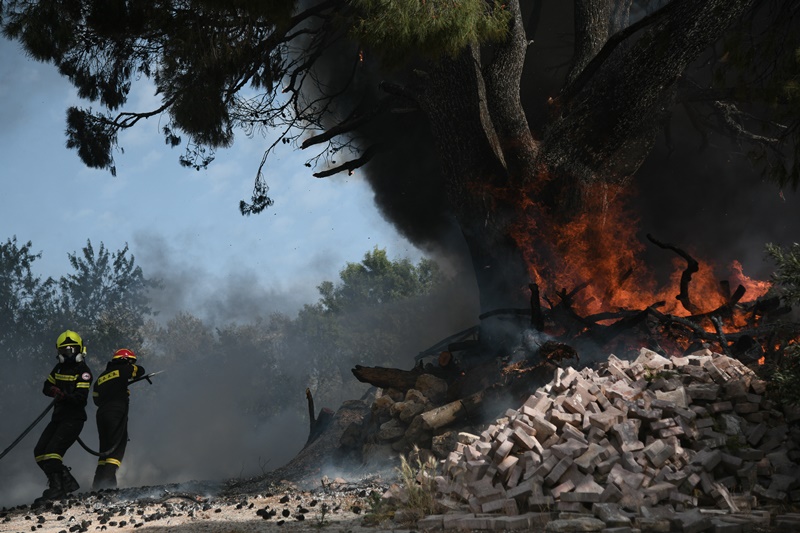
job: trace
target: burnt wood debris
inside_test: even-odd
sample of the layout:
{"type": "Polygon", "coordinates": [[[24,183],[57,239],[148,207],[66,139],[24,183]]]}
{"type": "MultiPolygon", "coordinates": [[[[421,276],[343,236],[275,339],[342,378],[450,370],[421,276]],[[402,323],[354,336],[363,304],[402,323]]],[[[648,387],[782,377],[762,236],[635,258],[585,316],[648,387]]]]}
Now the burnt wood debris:
{"type": "MultiPolygon", "coordinates": [[[[720,292],[725,295],[726,303],[709,312],[700,312],[698,306],[691,301],[689,289],[692,277],[698,270],[698,262],[682,249],[647,235],[648,239],[657,246],[673,251],[685,260],[687,265],[681,276],[679,293],[676,298],[690,315],[680,316],[659,311],[666,303],[658,300],[644,309],[621,310],[582,316],[573,307],[574,297],[591,283],[585,282],[570,290],[562,289],[555,294],[555,302],[548,296],[541,299],[538,284],[530,283],[530,309],[501,309],[481,314],[482,325],[469,328],[448,337],[416,356],[416,366],[409,370],[395,368],[354,366],[352,373],[361,382],[405,392],[413,388],[420,375],[431,374],[448,382],[448,401],[461,400],[479,392],[491,396],[489,389],[497,387],[512,391],[516,388],[523,390],[534,381],[541,380],[566,362],[579,366],[581,351],[600,353],[616,348],[628,349],[638,343],[664,355],[667,350],[688,353],[707,347],[748,364],[767,361],[776,362],[785,347],[800,336],[800,324],[779,320],[792,311],[776,296],[766,296],[749,303],[740,303],[747,290],[741,285],[731,292],[728,281],[720,282],[720,292]],[[483,321],[498,319],[512,324],[513,340],[501,339],[484,329],[483,321]],[[736,331],[725,333],[726,325],[730,330],[735,313],[737,322],[736,331]],[[504,370],[490,370],[497,366],[497,358],[504,370]],[[439,356],[436,362],[423,362],[434,356],[439,356]],[[535,373],[535,379],[522,376],[535,373]]],[[[482,403],[473,397],[468,403],[482,403]]]]}

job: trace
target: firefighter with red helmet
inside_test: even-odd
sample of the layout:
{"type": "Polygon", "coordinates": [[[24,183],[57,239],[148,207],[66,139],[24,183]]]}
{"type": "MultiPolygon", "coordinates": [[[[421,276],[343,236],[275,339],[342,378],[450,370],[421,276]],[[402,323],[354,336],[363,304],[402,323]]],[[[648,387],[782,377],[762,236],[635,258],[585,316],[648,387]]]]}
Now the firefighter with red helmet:
{"type": "Polygon", "coordinates": [[[43,393],[47,396],[54,398],[54,406],[51,420],[42,433],[34,449],[35,460],[47,477],[48,487],[36,501],[59,499],[79,489],[79,484],[63,461],[63,457],[68,449],[77,441],[87,417],[85,408],[92,380],[91,370],[84,361],[86,350],[79,335],[74,331],[66,330],[57,338],[56,345],[58,362],[44,382],[43,393]]]}
{"type": "Polygon", "coordinates": [[[93,386],[93,400],[97,408],[96,419],[99,436],[100,454],[92,486],[93,490],[117,487],[116,473],[121,464],[126,449],[128,438],[127,428],[129,405],[129,382],[146,375],[144,368],[136,364],[137,357],[133,351],[125,348],[115,351],[104,372],[99,375],[93,386]]]}

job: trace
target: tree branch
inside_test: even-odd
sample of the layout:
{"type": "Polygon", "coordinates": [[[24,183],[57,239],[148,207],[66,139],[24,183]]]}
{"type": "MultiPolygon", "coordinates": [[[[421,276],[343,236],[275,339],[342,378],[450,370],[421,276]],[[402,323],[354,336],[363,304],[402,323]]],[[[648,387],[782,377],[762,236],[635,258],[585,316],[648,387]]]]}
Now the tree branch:
{"type": "Polygon", "coordinates": [[[381,148],[381,144],[376,144],[371,146],[358,158],[329,169],[312,174],[315,178],[323,178],[331,176],[344,171],[351,173],[356,169],[361,167],[368,163],[381,148]]]}
{"type": "Polygon", "coordinates": [[[608,40],[609,30],[611,19],[611,2],[604,0],[573,0],[574,14],[574,51],[572,65],[567,76],[567,84],[573,82],[608,40]]]}
{"type": "Polygon", "coordinates": [[[352,119],[342,122],[327,130],[321,134],[313,136],[304,140],[300,147],[301,149],[305,149],[313,145],[325,142],[339,135],[353,131],[364,124],[369,122],[389,108],[390,98],[384,98],[372,109],[368,112],[352,119]]]}
{"type": "Polygon", "coordinates": [[[670,244],[660,242],[651,235],[647,234],[648,239],[660,248],[672,250],[687,261],[687,266],[681,275],[680,286],[680,292],[675,298],[682,304],[685,309],[691,313],[695,313],[698,309],[692,303],[689,297],[688,288],[692,275],[699,270],[699,263],[685,251],[670,244]]]}
{"type": "MultiPolygon", "coordinates": [[[[592,58],[575,78],[567,84],[559,98],[566,107],[570,101],[585,85],[591,79],[595,73],[611,55],[618,46],[630,37],[646,27],[657,23],[668,17],[682,5],[692,0],[674,0],[661,9],[646,16],[635,23],[613,34],[605,43],[597,54],[592,58]]],[[[581,4],[579,0],[575,3],[581,4]]]]}

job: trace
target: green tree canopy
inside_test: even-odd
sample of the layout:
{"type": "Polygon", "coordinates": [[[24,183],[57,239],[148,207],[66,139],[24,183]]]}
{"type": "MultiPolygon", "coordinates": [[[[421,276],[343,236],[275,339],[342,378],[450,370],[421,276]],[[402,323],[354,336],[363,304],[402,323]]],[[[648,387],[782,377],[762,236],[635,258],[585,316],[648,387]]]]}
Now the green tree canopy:
{"type": "Polygon", "coordinates": [[[50,278],[43,279],[33,273],[32,268],[35,261],[41,258],[41,253],[33,253],[31,241],[20,246],[15,235],[0,245],[0,351],[9,361],[49,352],[45,347],[52,348],[55,339],[51,330],[53,319],[56,313],[56,282],[50,278]]]}
{"type": "Polygon", "coordinates": [[[417,266],[407,259],[389,260],[385,249],[375,248],[372,252],[367,252],[360,263],[348,262],[339,274],[341,282],[337,285],[327,280],[318,286],[321,297],[318,303],[319,309],[328,313],[341,313],[357,311],[365,307],[371,307],[429,293],[437,284],[442,282],[442,275],[437,264],[429,259],[422,259],[417,266]]]}
{"type": "Polygon", "coordinates": [[[69,262],[75,272],[64,276],[59,280],[62,318],[64,326],[79,332],[88,342],[95,355],[102,357],[121,347],[127,347],[136,351],[142,344],[141,329],[147,316],[152,315],[148,290],[161,286],[159,281],[145,278],[141,268],[137,265],[126,244],[122,249],[112,253],[101,243],[96,253],[90,239],[80,253],[68,254],[69,262]]]}
{"type": "MultiPolygon", "coordinates": [[[[377,247],[365,255],[360,263],[348,262],[340,272],[338,284],[327,280],[319,285],[320,299],[314,304],[305,305],[291,325],[286,343],[309,361],[309,369],[313,368],[312,378],[322,387],[330,391],[332,382],[341,389],[341,384],[352,381],[351,370],[355,364],[373,366],[407,366],[409,358],[425,347],[426,342],[433,343],[430,336],[439,334],[438,325],[449,326],[439,315],[443,306],[439,296],[450,286],[435,262],[424,258],[416,265],[407,259],[389,260],[385,250],[377,247]]],[[[337,395],[338,401],[346,399],[337,395]]]]}

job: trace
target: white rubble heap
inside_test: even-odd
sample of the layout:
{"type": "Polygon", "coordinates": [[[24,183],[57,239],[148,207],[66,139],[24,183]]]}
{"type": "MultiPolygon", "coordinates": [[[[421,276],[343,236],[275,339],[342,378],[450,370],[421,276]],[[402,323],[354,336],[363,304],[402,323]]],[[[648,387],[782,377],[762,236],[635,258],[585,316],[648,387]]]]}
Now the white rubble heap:
{"type": "Polygon", "coordinates": [[[550,531],[662,531],[734,533],[751,531],[754,526],[776,526],[800,531],[800,516],[786,511],[800,501],[800,427],[800,409],[780,408],[765,396],[766,383],[740,361],[705,350],[691,355],[667,358],[643,348],[634,362],[612,356],[597,369],[558,369],[553,380],[535,392],[518,410],[511,409],[479,435],[461,433],[455,450],[442,462],[436,479],[440,501],[450,512],[421,519],[416,526],[421,530],[460,529],[534,529],[550,531]]]}

